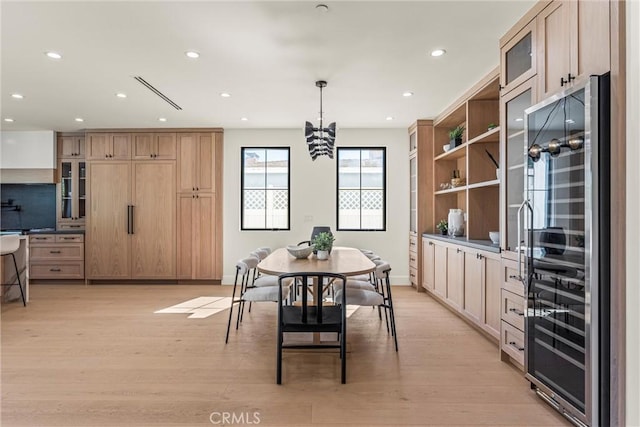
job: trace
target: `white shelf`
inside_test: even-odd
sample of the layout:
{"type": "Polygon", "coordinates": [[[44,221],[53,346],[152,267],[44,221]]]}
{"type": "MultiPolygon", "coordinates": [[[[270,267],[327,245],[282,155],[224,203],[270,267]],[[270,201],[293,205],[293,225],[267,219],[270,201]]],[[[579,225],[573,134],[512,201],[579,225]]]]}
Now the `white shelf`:
{"type": "Polygon", "coordinates": [[[482,188],[495,186],[499,186],[501,182],[497,179],[493,180],[470,184],[467,186],[469,189],[482,188]]]}

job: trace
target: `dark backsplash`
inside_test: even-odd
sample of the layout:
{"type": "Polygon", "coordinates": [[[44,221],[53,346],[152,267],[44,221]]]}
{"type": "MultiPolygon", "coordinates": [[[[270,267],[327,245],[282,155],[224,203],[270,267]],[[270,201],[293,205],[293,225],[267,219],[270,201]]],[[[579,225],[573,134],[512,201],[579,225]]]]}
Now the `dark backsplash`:
{"type": "Polygon", "coordinates": [[[49,228],[56,228],[56,188],[55,184],[2,184],[0,187],[0,196],[2,204],[1,212],[0,227],[3,230],[15,230],[49,228]]]}

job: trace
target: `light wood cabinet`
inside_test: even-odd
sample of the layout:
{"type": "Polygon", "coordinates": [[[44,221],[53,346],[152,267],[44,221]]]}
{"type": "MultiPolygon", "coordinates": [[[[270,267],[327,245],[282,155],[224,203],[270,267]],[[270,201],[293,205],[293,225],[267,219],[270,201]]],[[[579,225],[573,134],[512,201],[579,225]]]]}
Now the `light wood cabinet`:
{"type": "Polygon", "coordinates": [[[124,162],[101,161],[89,163],[90,181],[90,219],[87,231],[87,274],[90,279],[175,279],[176,272],[175,247],[176,232],[175,227],[175,162],[168,161],[148,162],[144,161],[124,162]]]}
{"type": "Polygon", "coordinates": [[[58,135],[57,141],[58,155],[58,159],[68,159],[85,158],[85,139],[84,134],[80,135],[58,135]]]}
{"type": "Polygon", "coordinates": [[[572,0],[555,0],[537,16],[538,34],[538,56],[539,95],[540,99],[544,99],[556,92],[573,84],[592,74],[602,74],[610,70],[609,17],[609,2],[605,0],[577,1],[572,0]]]}
{"type": "Polygon", "coordinates": [[[409,268],[410,283],[419,291],[423,291],[423,279],[420,265],[423,255],[419,237],[422,233],[432,231],[434,226],[433,213],[431,206],[433,182],[433,175],[431,166],[433,161],[433,122],[429,120],[418,120],[409,129],[409,151],[410,187],[409,268]]]}
{"type": "Polygon", "coordinates": [[[221,138],[220,134],[211,132],[211,133],[177,133],[179,163],[178,166],[178,191],[182,193],[191,191],[212,192],[216,191],[216,181],[218,177],[222,159],[218,159],[221,153],[221,138]]]}
{"type": "Polygon", "coordinates": [[[131,133],[100,133],[88,133],[85,139],[86,149],[86,158],[89,160],[127,160],[131,159],[131,133]]]}
{"type": "Polygon", "coordinates": [[[133,133],[132,138],[133,142],[132,147],[132,157],[136,160],[172,160],[176,159],[176,133],[170,132],[164,133],[133,133]]]}
{"type": "Polygon", "coordinates": [[[29,273],[30,279],[84,279],[84,236],[81,234],[64,234],[60,235],[48,234],[29,235],[30,252],[29,250],[29,273]]]}
{"type": "Polygon", "coordinates": [[[536,55],[537,29],[536,20],[532,19],[514,35],[508,40],[502,42],[500,49],[500,75],[501,95],[505,94],[532,77],[537,73],[536,55]]]}
{"type": "Polygon", "coordinates": [[[518,278],[518,261],[503,258],[500,266],[501,298],[500,308],[501,318],[501,327],[500,354],[503,361],[513,360],[520,369],[523,369],[524,363],[525,340],[524,339],[524,328],[526,304],[526,297],[523,284],[518,278]]]}
{"type": "Polygon", "coordinates": [[[222,134],[217,132],[199,133],[177,133],[178,157],[177,189],[178,193],[178,217],[177,226],[178,234],[177,275],[178,279],[208,280],[220,280],[222,273],[222,218],[220,204],[222,189],[222,134]]]}
{"type": "Polygon", "coordinates": [[[433,277],[433,286],[423,285],[426,290],[434,295],[437,299],[453,308],[462,317],[468,320],[497,340],[500,338],[501,306],[500,302],[501,294],[501,265],[499,253],[495,253],[458,243],[446,242],[442,240],[427,237],[423,237],[424,253],[433,255],[423,257],[423,263],[424,277],[433,277]]]}
{"type": "Polygon", "coordinates": [[[422,272],[422,284],[423,288],[429,291],[434,291],[435,289],[434,281],[435,259],[435,247],[433,241],[422,238],[422,268],[420,269],[422,272]]]}
{"type": "Polygon", "coordinates": [[[86,263],[87,275],[89,279],[129,279],[131,274],[130,216],[131,194],[131,162],[125,161],[95,161],[88,164],[90,186],[89,196],[89,219],[86,231],[87,243],[86,263]]]}

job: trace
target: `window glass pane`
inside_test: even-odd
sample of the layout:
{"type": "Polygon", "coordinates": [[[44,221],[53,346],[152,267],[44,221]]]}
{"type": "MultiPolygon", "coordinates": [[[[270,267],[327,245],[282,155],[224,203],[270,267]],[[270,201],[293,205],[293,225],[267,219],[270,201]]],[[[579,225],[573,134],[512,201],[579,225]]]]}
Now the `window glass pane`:
{"type": "Polygon", "coordinates": [[[242,148],[243,169],[242,174],[242,229],[289,229],[289,148],[242,148]]]}
{"type": "Polygon", "coordinates": [[[338,229],[349,230],[385,230],[385,148],[368,148],[356,149],[355,148],[337,148],[338,168],[338,229]]]}

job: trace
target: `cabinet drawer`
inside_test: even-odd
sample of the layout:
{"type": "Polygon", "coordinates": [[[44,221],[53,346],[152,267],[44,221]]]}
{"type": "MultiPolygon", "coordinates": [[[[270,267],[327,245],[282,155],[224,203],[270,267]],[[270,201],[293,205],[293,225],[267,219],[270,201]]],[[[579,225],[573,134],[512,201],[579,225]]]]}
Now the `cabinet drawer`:
{"type": "Polygon", "coordinates": [[[409,255],[409,264],[410,268],[417,269],[418,267],[418,257],[416,252],[411,252],[410,250],[409,255]]]}
{"type": "Polygon", "coordinates": [[[61,223],[58,225],[58,229],[65,230],[82,230],[85,228],[85,224],[81,223],[82,224],[67,224],[61,223]]]}
{"type": "Polygon", "coordinates": [[[30,256],[30,260],[61,260],[65,259],[70,260],[84,260],[84,244],[80,243],[72,243],[70,244],[46,245],[39,245],[31,247],[30,256]]]}
{"type": "MultiPolygon", "coordinates": [[[[518,266],[517,261],[509,260],[502,258],[502,267],[503,281],[502,288],[506,289],[511,292],[517,295],[524,297],[525,291],[524,293],[525,288],[523,283],[517,278],[518,274],[518,266]]],[[[522,273],[524,276],[524,268],[522,268],[522,273]]]]}
{"type": "Polygon", "coordinates": [[[409,238],[409,248],[410,252],[417,252],[417,245],[418,239],[416,235],[410,235],[409,238]]]}
{"type": "Polygon", "coordinates": [[[524,332],[521,331],[515,328],[506,322],[502,321],[501,326],[501,350],[505,352],[520,364],[524,366],[525,347],[524,342],[524,332]]]}
{"type": "Polygon", "coordinates": [[[40,234],[36,235],[30,235],[29,237],[29,241],[31,245],[42,243],[54,243],[55,241],[55,235],[51,235],[40,234]]]}
{"type": "Polygon", "coordinates": [[[29,274],[31,279],[84,279],[84,262],[71,262],[69,263],[31,263],[29,274]]]}
{"type": "Polygon", "coordinates": [[[411,266],[409,270],[410,282],[412,286],[417,286],[418,281],[417,276],[417,269],[412,267],[411,266]]]}
{"type": "Polygon", "coordinates": [[[74,235],[68,234],[66,235],[56,235],[56,242],[61,243],[80,243],[84,242],[84,235],[78,234],[79,235],[73,234],[74,235]]]}
{"type": "Polygon", "coordinates": [[[522,331],[524,330],[524,304],[525,306],[524,298],[518,295],[512,293],[502,288],[501,295],[502,295],[501,304],[501,319],[522,331]]]}

